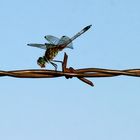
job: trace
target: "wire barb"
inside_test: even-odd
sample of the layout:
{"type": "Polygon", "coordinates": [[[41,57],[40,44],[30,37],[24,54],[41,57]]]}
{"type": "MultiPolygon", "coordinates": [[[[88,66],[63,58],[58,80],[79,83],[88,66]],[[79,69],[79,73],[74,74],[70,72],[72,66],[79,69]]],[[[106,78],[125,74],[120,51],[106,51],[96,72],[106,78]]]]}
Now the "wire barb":
{"type": "Polygon", "coordinates": [[[140,69],[136,69],[118,70],[105,69],[97,68],[91,68],[75,69],[71,67],[69,68],[67,68],[67,64],[68,56],[65,52],[64,57],[62,64],[62,71],[49,70],[35,69],[22,70],[4,71],[0,70],[0,76],[7,76],[19,78],[53,78],[60,77],[64,76],[67,79],[71,78],[76,77],[83,82],[91,86],[94,86],[94,84],[89,80],[84,77],[89,77],[87,78],[95,77],[110,77],[123,75],[127,76],[131,76],[140,77],[140,69]]]}
{"type": "MultiPolygon", "coordinates": [[[[64,57],[64,59],[62,65],[62,71],[65,73],[76,73],[76,72],[72,67],[68,68],[67,67],[66,69],[68,56],[65,52],[64,57]]],[[[77,77],[78,79],[92,86],[94,86],[92,82],[83,77],[77,77]]],[[[68,75],[66,75],[65,78],[68,79],[73,77],[74,76],[68,75]]]]}

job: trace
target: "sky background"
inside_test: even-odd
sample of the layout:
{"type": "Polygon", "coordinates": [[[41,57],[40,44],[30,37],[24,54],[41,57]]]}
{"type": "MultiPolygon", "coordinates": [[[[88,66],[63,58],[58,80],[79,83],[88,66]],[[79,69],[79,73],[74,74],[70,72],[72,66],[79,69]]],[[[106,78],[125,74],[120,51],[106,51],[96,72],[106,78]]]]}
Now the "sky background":
{"type": "MultiPolygon", "coordinates": [[[[7,77],[0,77],[0,140],[7,140],[81,140],[140,140],[140,134],[140,78],[121,76],[120,77],[104,78],[95,78],[89,79],[95,83],[95,87],[91,87],[75,78],[68,80],[63,77],[54,79],[22,79],[7,77]]],[[[62,60],[65,51],[69,55],[68,65],[77,68],[86,68],[91,67],[115,69],[121,69],[140,68],[139,56],[140,48],[140,0],[72,0],[68,1],[64,0],[55,1],[51,0],[14,0],[10,1],[6,0],[0,0],[0,39],[1,43],[0,48],[0,70],[7,70],[30,69],[39,69],[36,60],[44,54],[44,50],[27,46],[26,43],[45,43],[44,36],[49,34],[59,37],[63,35],[72,36],[86,26],[92,24],[92,28],[74,41],[74,50],[66,49],[57,56],[57,60],[62,60]]],[[[47,65],[47,69],[53,69],[52,65],[47,65]]],[[[58,69],[61,69],[60,64],[58,69]]]]}

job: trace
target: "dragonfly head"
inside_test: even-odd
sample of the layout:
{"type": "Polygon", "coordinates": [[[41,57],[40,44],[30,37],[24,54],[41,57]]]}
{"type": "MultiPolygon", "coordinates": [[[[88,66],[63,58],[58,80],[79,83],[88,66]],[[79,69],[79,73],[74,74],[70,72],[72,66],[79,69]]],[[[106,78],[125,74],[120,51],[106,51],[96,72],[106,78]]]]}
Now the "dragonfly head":
{"type": "Polygon", "coordinates": [[[42,69],[43,67],[44,69],[45,65],[46,62],[44,57],[39,57],[37,61],[37,63],[42,69]]]}

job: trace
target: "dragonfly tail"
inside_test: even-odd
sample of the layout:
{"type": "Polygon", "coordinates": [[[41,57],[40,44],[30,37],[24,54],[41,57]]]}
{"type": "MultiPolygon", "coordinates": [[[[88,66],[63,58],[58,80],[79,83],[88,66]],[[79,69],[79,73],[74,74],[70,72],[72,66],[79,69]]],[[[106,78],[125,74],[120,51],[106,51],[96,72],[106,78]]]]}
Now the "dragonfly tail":
{"type": "Polygon", "coordinates": [[[84,28],[70,39],[67,43],[67,45],[77,38],[78,37],[84,33],[89,29],[91,29],[89,28],[93,25],[89,25],[84,28]]]}

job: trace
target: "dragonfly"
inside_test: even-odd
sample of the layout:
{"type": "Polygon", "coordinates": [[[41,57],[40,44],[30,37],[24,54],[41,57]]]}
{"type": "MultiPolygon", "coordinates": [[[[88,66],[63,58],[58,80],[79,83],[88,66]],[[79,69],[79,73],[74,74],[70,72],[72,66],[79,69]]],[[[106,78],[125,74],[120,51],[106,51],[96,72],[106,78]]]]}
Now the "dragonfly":
{"type": "Polygon", "coordinates": [[[54,66],[55,70],[57,70],[57,64],[54,62],[61,62],[62,64],[62,61],[54,60],[54,59],[60,51],[61,51],[65,48],[68,48],[73,49],[73,45],[72,41],[74,40],[87,31],[92,25],[89,25],[84,28],[79,32],[72,37],[70,38],[67,36],[62,36],[60,39],[56,37],[51,35],[46,35],[44,38],[49,42],[44,44],[31,43],[27,44],[28,46],[35,47],[42,49],[46,50],[45,51],[45,52],[44,56],[38,58],[37,63],[41,68],[44,68],[48,62],[54,66]]]}

